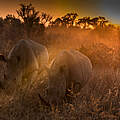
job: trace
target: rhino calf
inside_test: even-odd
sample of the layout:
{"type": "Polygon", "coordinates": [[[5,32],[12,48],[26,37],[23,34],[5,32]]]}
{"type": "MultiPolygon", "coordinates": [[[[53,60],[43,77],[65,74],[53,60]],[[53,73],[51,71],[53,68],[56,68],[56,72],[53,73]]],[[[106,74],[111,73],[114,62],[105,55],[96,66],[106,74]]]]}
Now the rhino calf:
{"type": "Polygon", "coordinates": [[[88,57],[87,57],[78,51],[74,50],[69,50],[71,51],[64,50],[56,56],[56,57],[53,61],[48,72],[49,79],[48,84],[48,98],[50,105],[54,104],[58,104],[64,97],[67,89],[68,90],[71,89],[75,93],[79,92],[81,88],[85,86],[85,85],[88,81],[90,78],[92,74],[92,66],[91,62],[88,57]]]}
{"type": "Polygon", "coordinates": [[[16,85],[16,83],[22,79],[24,79],[26,78],[30,80],[31,79],[35,79],[38,73],[38,71],[42,71],[45,64],[48,64],[48,60],[49,58],[47,48],[42,45],[35,42],[31,40],[20,40],[11,50],[6,58],[2,55],[0,55],[0,60],[5,62],[6,64],[6,71],[4,76],[5,76],[4,82],[2,84],[3,87],[6,88],[13,83],[16,85]]]}

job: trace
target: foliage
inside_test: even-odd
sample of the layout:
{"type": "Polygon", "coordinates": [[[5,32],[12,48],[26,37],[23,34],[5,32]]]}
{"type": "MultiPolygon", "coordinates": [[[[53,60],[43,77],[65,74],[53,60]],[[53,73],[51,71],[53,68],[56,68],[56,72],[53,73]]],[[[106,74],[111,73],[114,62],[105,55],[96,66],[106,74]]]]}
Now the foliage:
{"type": "MultiPolygon", "coordinates": [[[[64,16],[52,21],[51,16],[45,13],[39,14],[32,5],[22,5],[19,12],[21,11],[20,15],[23,17],[17,18],[13,15],[7,15],[4,19],[0,16],[0,51],[6,55],[8,55],[9,50],[15,45],[15,43],[21,39],[25,39],[26,33],[23,31],[27,24],[30,28],[30,38],[38,42],[47,46],[49,51],[50,56],[50,60],[62,49],[77,49],[81,52],[88,56],[91,60],[93,65],[93,75],[91,79],[75,98],[70,101],[64,101],[63,105],[59,106],[55,111],[50,111],[49,107],[45,106],[39,99],[38,95],[41,91],[45,95],[46,82],[48,78],[45,75],[45,73],[42,74],[38,80],[35,80],[29,89],[25,89],[20,83],[20,88],[16,88],[15,94],[11,96],[0,90],[0,119],[8,119],[12,120],[29,119],[29,120],[38,119],[45,120],[43,119],[60,120],[80,120],[120,120],[120,75],[119,68],[120,62],[119,45],[118,45],[120,38],[120,27],[115,27],[117,26],[111,24],[107,25],[109,21],[104,17],[100,17],[100,16],[92,18],[90,17],[85,17],[77,19],[77,14],[69,13],[64,16]],[[117,46],[118,49],[115,48],[106,44],[104,44],[108,42],[111,43],[118,41],[117,46]],[[94,30],[86,30],[91,24],[94,28],[94,30]],[[47,23],[51,23],[51,28],[43,26],[47,23]],[[96,43],[88,45],[83,43],[88,43],[92,41],[96,43]],[[32,11],[27,13],[26,14],[25,10],[32,11]],[[104,37],[102,37],[98,34],[104,34],[104,37]],[[81,25],[83,24],[83,30],[81,30],[81,25]],[[64,26],[63,28],[59,28],[59,26],[64,26]],[[102,41],[97,43],[97,40],[102,41]],[[55,29],[54,26],[58,26],[55,29]],[[36,11],[33,13],[34,9],[36,11]],[[42,34],[44,36],[41,38],[42,34]],[[53,41],[50,43],[51,39],[53,41]]],[[[4,76],[4,64],[0,62],[0,81],[4,76]]],[[[27,81],[24,82],[27,84],[27,81]]]]}
{"type": "Polygon", "coordinates": [[[32,35],[33,37],[33,32],[35,32],[35,34],[39,32],[41,32],[41,35],[44,34],[45,29],[49,26],[50,27],[58,27],[63,26],[68,28],[71,27],[76,27],[84,29],[101,29],[106,28],[108,29],[113,27],[115,26],[111,24],[110,25],[109,20],[102,16],[92,17],[94,18],[87,16],[89,17],[78,18],[77,20],[78,15],[77,13],[73,13],[73,12],[67,14],[61,17],[59,17],[54,20],[51,18],[54,18],[50,15],[44,12],[41,13],[35,9],[31,3],[29,4],[20,4],[20,8],[16,10],[17,13],[19,18],[17,18],[13,15],[7,15],[5,19],[4,20],[1,16],[0,21],[0,29],[2,29],[4,22],[8,24],[16,25],[23,24],[23,29],[25,29],[24,34],[26,34],[29,39],[32,35]],[[43,27],[44,24],[44,29],[43,27]],[[33,29],[35,30],[32,30],[33,29]]]}
{"type": "Polygon", "coordinates": [[[20,24],[21,26],[21,21],[18,19],[14,17],[16,16],[9,14],[8,14],[4,20],[5,25],[6,24],[13,25],[13,27],[14,27],[18,26],[18,28],[20,24]]]}
{"type": "Polygon", "coordinates": [[[77,13],[67,13],[66,15],[62,17],[62,24],[66,26],[69,25],[69,26],[73,26],[74,23],[76,18],[78,15],[77,13]]]}
{"type": "Polygon", "coordinates": [[[2,17],[0,17],[0,28],[3,27],[3,23],[4,21],[2,17]]]}
{"type": "Polygon", "coordinates": [[[90,24],[91,20],[90,22],[90,17],[84,17],[80,19],[78,19],[78,23],[76,23],[80,25],[81,23],[84,24],[83,28],[86,29],[86,27],[90,24]]]}
{"type": "Polygon", "coordinates": [[[80,25],[80,24],[84,24],[83,28],[86,29],[88,27],[90,26],[88,25],[92,25],[94,28],[98,27],[103,28],[107,25],[105,24],[108,23],[108,19],[107,21],[106,18],[101,16],[97,17],[93,17],[95,18],[88,17],[84,17],[80,19],[79,18],[77,24],[80,25]]]}
{"type": "Polygon", "coordinates": [[[43,11],[40,17],[40,23],[42,24],[51,23],[52,18],[53,17],[49,15],[44,12],[43,11]]]}
{"type": "Polygon", "coordinates": [[[94,44],[90,46],[86,46],[82,45],[80,49],[78,50],[88,56],[91,60],[94,66],[98,65],[102,67],[103,65],[104,67],[107,66],[105,67],[109,66],[110,67],[112,63],[111,60],[113,59],[114,55],[114,49],[110,48],[106,45],[102,43],[98,43],[94,44]]]}
{"type": "Polygon", "coordinates": [[[24,26],[26,30],[28,37],[30,37],[32,27],[35,25],[39,24],[40,18],[38,15],[39,13],[39,11],[36,11],[34,7],[33,8],[32,4],[24,5],[25,4],[20,4],[20,6],[21,8],[17,10],[16,11],[18,15],[18,17],[19,15],[24,23],[24,26]]]}
{"type": "Polygon", "coordinates": [[[56,26],[62,26],[60,25],[64,26],[69,27],[73,26],[78,15],[77,13],[67,13],[66,15],[60,18],[58,18],[53,22],[51,23],[56,26]]]}
{"type": "Polygon", "coordinates": [[[34,7],[33,8],[32,4],[24,5],[25,4],[20,4],[20,6],[21,8],[17,10],[16,9],[18,16],[20,16],[21,17],[24,23],[25,24],[31,27],[32,27],[33,24],[38,24],[40,19],[39,15],[38,17],[39,11],[36,11],[34,7]]]}
{"type": "Polygon", "coordinates": [[[20,118],[24,120],[29,119],[29,120],[38,119],[47,119],[56,120],[56,119],[65,120],[67,119],[72,120],[83,119],[88,120],[86,119],[95,120],[108,120],[106,119],[113,120],[119,120],[120,118],[120,102],[119,104],[120,98],[120,91],[119,86],[120,88],[120,82],[119,77],[120,79],[120,73],[115,72],[117,71],[112,71],[112,69],[109,69],[109,71],[97,71],[97,69],[96,69],[91,80],[89,82],[74,99],[71,100],[71,102],[63,101],[65,102],[54,111],[51,111],[49,107],[44,105],[40,100],[38,96],[39,92],[43,92],[43,95],[47,95],[45,93],[46,83],[47,79],[44,74],[38,80],[33,82],[28,89],[24,88],[22,87],[24,86],[20,86],[20,89],[16,88],[16,91],[13,96],[7,96],[4,92],[0,93],[1,98],[0,101],[0,105],[1,109],[0,114],[0,119],[6,119],[8,118],[12,120],[14,119],[19,120],[20,118]],[[40,82],[43,81],[44,79],[44,82],[40,82]]]}

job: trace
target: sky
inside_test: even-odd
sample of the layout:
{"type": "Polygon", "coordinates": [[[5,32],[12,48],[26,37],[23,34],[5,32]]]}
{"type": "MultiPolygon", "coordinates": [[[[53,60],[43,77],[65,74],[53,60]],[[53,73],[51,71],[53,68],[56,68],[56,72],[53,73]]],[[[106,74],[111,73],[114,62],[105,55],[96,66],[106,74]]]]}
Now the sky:
{"type": "Polygon", "coordinates": [[[93,16],[91,17],[98,16],[104,16],[108,19],[113,23],[116,24],[120,24],[120,0],[0,0],[0,16],[6,17],[5,16],[8,14],[15,14],[17,17],[16,10],[18,7],[19,9],[19,4],[22,3],[32,3],[35,8],[41,12],[45,12],[49,14],[54,18],[62,16],[69,12],[77,12],[79,15],[79,17],[88,16],[93,16]]]}

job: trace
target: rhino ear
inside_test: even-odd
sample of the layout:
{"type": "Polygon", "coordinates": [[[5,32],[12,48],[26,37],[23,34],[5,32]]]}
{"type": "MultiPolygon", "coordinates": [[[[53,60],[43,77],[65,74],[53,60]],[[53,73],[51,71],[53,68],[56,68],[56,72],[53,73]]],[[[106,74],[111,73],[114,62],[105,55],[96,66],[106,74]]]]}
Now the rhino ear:
{"type": "Polygon", "coordinates": [[[0,61],[7,62],[7,60],[4,55],[0,54],[0,61]]]}

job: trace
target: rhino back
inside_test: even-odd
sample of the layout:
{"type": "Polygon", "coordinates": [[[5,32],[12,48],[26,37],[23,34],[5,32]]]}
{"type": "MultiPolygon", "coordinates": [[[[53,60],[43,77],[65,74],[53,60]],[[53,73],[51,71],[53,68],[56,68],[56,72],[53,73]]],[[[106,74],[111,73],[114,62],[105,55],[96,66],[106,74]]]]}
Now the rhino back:
{"type": "Polygon", "coordinates": [[[47,48],[44,46],[31,40],[30,40],[28,41],[27,41],[34,53],[37,59],[39,66],[40,67],[43,65],[48,63],[49,56],[48,53],[47,48]]]}
{"type": "Polygon", "coordinates": [[[51,79],[49,85],[50,83],[50,87],[52,83],[53,85],[54,83],[59,85],[60,83],[61,82],[62,85],[62,82],[60,81],[64,80],[63,82],[66,86],[66,88],[70,88],[72,81],[71,83],[70,79],[71,81],[70,76],[71,78],[70,73],[70,68],[72,68],[73,64],[72,66],[73,60],[74,62],[73,55],[68,51],[64,50],[58,54],[52,62],[51,67],[50,65],[50,70],[53,76],[57,76],[56,77],[57,80],[51,79]],[[64,79],[60,80],[59,79],[58,80],[59,76],[64,76],[64,79]],[[63,66],[63,71],[60,75],[60,70],[63,66]]]}
{"type": "Polygon", "coordinates": [[[10,52],[8,56],[8,59],[13,62],[9,64],[11,64],[11,65],[15,64],[16,68],[16,72],[17,70],[27,72],[32,72],[34,68],[35,69],[39,68],[38,67],[38,64],[35,56],[32,50],[29,46],[25,40],[21,40],[23,41],[19,41],[17,45],[16,43],[16,45],[10,52]]]}
{"type": "Polygon", "coordinates": [[[71,88],[73,82],[74,84],[75,82],[77,83],[79,82],[81,86],[84,86],[91,76],[92,72],[92,66],[91,62],[88,57],[78,51],[74,50],[69,50],[71,51],[64,50],[66,51],[63,51],[59,54],[58,54],[52,63],[51,67],[50,67],[52,72],[54,73],[55,71],[59,72],[60,67],[63,66],[67,67],[67,69],[65,69],[63,73],[66,79],[66,83],[67,87],[66,85],[67,88],[71,88]]]}
{"type": "Polygon", "coordinates": [[[73,80],[72,81],[76,82],[80,82],[81,86],[84,86],[91,76],[92,72],[92,66],[91,62],[88,57],[78,51],[74,50],[69,51],[71,52],[72,55],[73,53],[74,58],[74,62],[72,68],[70,68],[71,77],[69,77],[73,80]]]}

